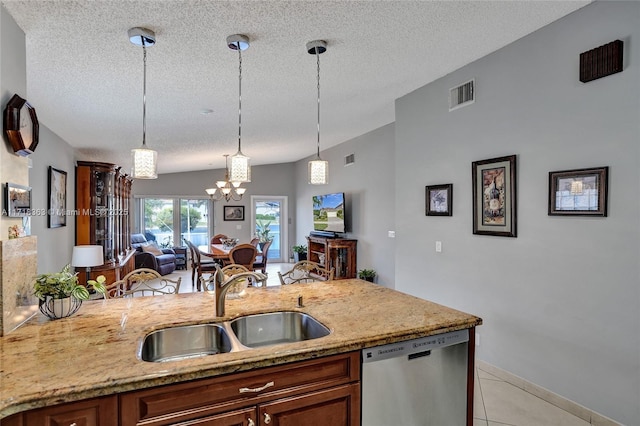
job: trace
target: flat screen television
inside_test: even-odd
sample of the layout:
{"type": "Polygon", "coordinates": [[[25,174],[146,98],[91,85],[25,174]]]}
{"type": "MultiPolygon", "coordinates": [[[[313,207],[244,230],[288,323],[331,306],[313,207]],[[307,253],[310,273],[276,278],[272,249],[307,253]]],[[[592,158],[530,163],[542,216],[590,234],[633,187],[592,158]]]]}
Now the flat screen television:
{"type": "Polygon", "coordinates": [[[313,216],[314,234],[319,235],[334,236],[337,234],[346,232],[345,221],[345,197],[343,192],[313,196],[313,216]]]}

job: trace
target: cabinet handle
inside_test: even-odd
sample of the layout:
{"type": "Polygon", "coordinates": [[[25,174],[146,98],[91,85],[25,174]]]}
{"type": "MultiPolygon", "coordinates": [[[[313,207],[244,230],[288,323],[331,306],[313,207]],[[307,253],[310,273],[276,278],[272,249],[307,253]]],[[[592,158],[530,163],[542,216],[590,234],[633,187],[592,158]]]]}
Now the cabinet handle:
{"type": "Polygon", "coordinates": [[[271,418],[268,413],[264,413],[264,422],[265,424],[269,424],[271,422],[271,418]]]}
{"type": "Polygon", "coordinates": [[[239,393],[253,393],[260,392],[270,387],[275,386],[274,382],[273,381],[266,383],[264,386],[256,388],[239,388],[239,393]]]}
{"type": "Polygon", "coordinates": [[[78,423],[74,422],[69,425],[70,426],[77,426],[77,424],[78,423]]]}
{"type": "Polygon", "coordinates": [[[250,426],[255,426],[255,425],[254,421],[250,418],[249,417],[247,425],[250,426]]]}

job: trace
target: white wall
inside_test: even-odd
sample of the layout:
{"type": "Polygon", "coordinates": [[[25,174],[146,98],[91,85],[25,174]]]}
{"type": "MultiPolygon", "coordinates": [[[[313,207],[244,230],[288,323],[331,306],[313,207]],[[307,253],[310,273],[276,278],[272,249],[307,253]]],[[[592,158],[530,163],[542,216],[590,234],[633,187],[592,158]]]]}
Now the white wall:
{"type": "Polygon", "coordinates": [[[322,159],[329,161],[329,184],[316,186],[307,184],[307,164],[310,157],[296,163],[295,179],[297,183],[296,192],[296,214],[298,221],[296,244],[306,244],[306,237],[313,228],[312,197],[333,192],[345,192],[347,215],[350,223],[346,237],[357,239],[357,269],[375,269],[377,273],[376,283],[392,288],[394,287],[395,266],[393,262],[395,240],[388,237],[388,231],[394,230],[394,207],[396,200],[394,189],[394,125],[390,124],[321,152],[322,159]],[[344,157],[350,154],[355,154],[355,164],[344,167],[344,157]]]}
{"type": "Polygon", "coordinates": [[[625,424],[637,424],[640,417],[640,200],[640,125],[640,2],[602,2],[588,6],[520,40],[396,101],[396,289],[482,316],[478,357],[625,424]],[[511,154],[518,155],[518,238],[472,235],[471,162],[511,154]],[[597,166],[610,166],[608,218],[547,216],[548,172],[597,166]],[[586,84],[579,82],[579,54],[619,38],[625,42],[625,71],[586,84]],[[426,217],[424,213],[424,185],[454,183],[453,217],[426,217]],[[448,89],[475,77],[477,101],[473,105],[448,113],[448,89]],[[442,254],[433,249],[435,240],[443,241],[442,254]]]}

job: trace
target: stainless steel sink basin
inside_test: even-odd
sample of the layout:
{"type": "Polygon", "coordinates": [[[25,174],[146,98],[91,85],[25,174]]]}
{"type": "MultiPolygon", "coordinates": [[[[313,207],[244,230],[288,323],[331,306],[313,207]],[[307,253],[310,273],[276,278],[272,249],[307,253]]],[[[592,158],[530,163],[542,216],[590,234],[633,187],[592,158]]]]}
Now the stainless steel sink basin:
{"type": "Polygon", "coordinates": [[[242,345],[252,348],[277,344],[296,342],[319,338],[330,334],[330,330],[314,318],[306,314],[299,312],[288,311],[286,312],[278,312],[245,316],[235,319],[230,322],[231,329],[242,345]]]}
{"type": "Polygon", "coordinates": [[[146,336],[141,346],[140,353],[140,358],[145,361],[156,362],[161,362],[186,359],[228,352],[232,351],[232,341],[223,326],[218,324],[198,324],[200,325],[181,326],[163,329],[155,331],[146,336]]]}

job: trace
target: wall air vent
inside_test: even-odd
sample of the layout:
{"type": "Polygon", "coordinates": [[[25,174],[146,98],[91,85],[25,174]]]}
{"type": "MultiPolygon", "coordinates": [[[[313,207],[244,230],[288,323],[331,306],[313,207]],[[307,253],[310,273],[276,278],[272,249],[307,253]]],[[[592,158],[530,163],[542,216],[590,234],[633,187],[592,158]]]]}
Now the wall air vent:
{"type": "Polygon", "coordinates": [[[474,103],[475,99],[475,95],[474,84],[475,80],[471,80],[456,87],[450,89],[449,98],[449,111],[451,111],[474,103]]]}
{"type": "Polygon", "coordinates": [[[355,154],[350,154],[344,157],[345,158],[344,165],[347,166],[351,165],[355,163],[355,154]]]}

